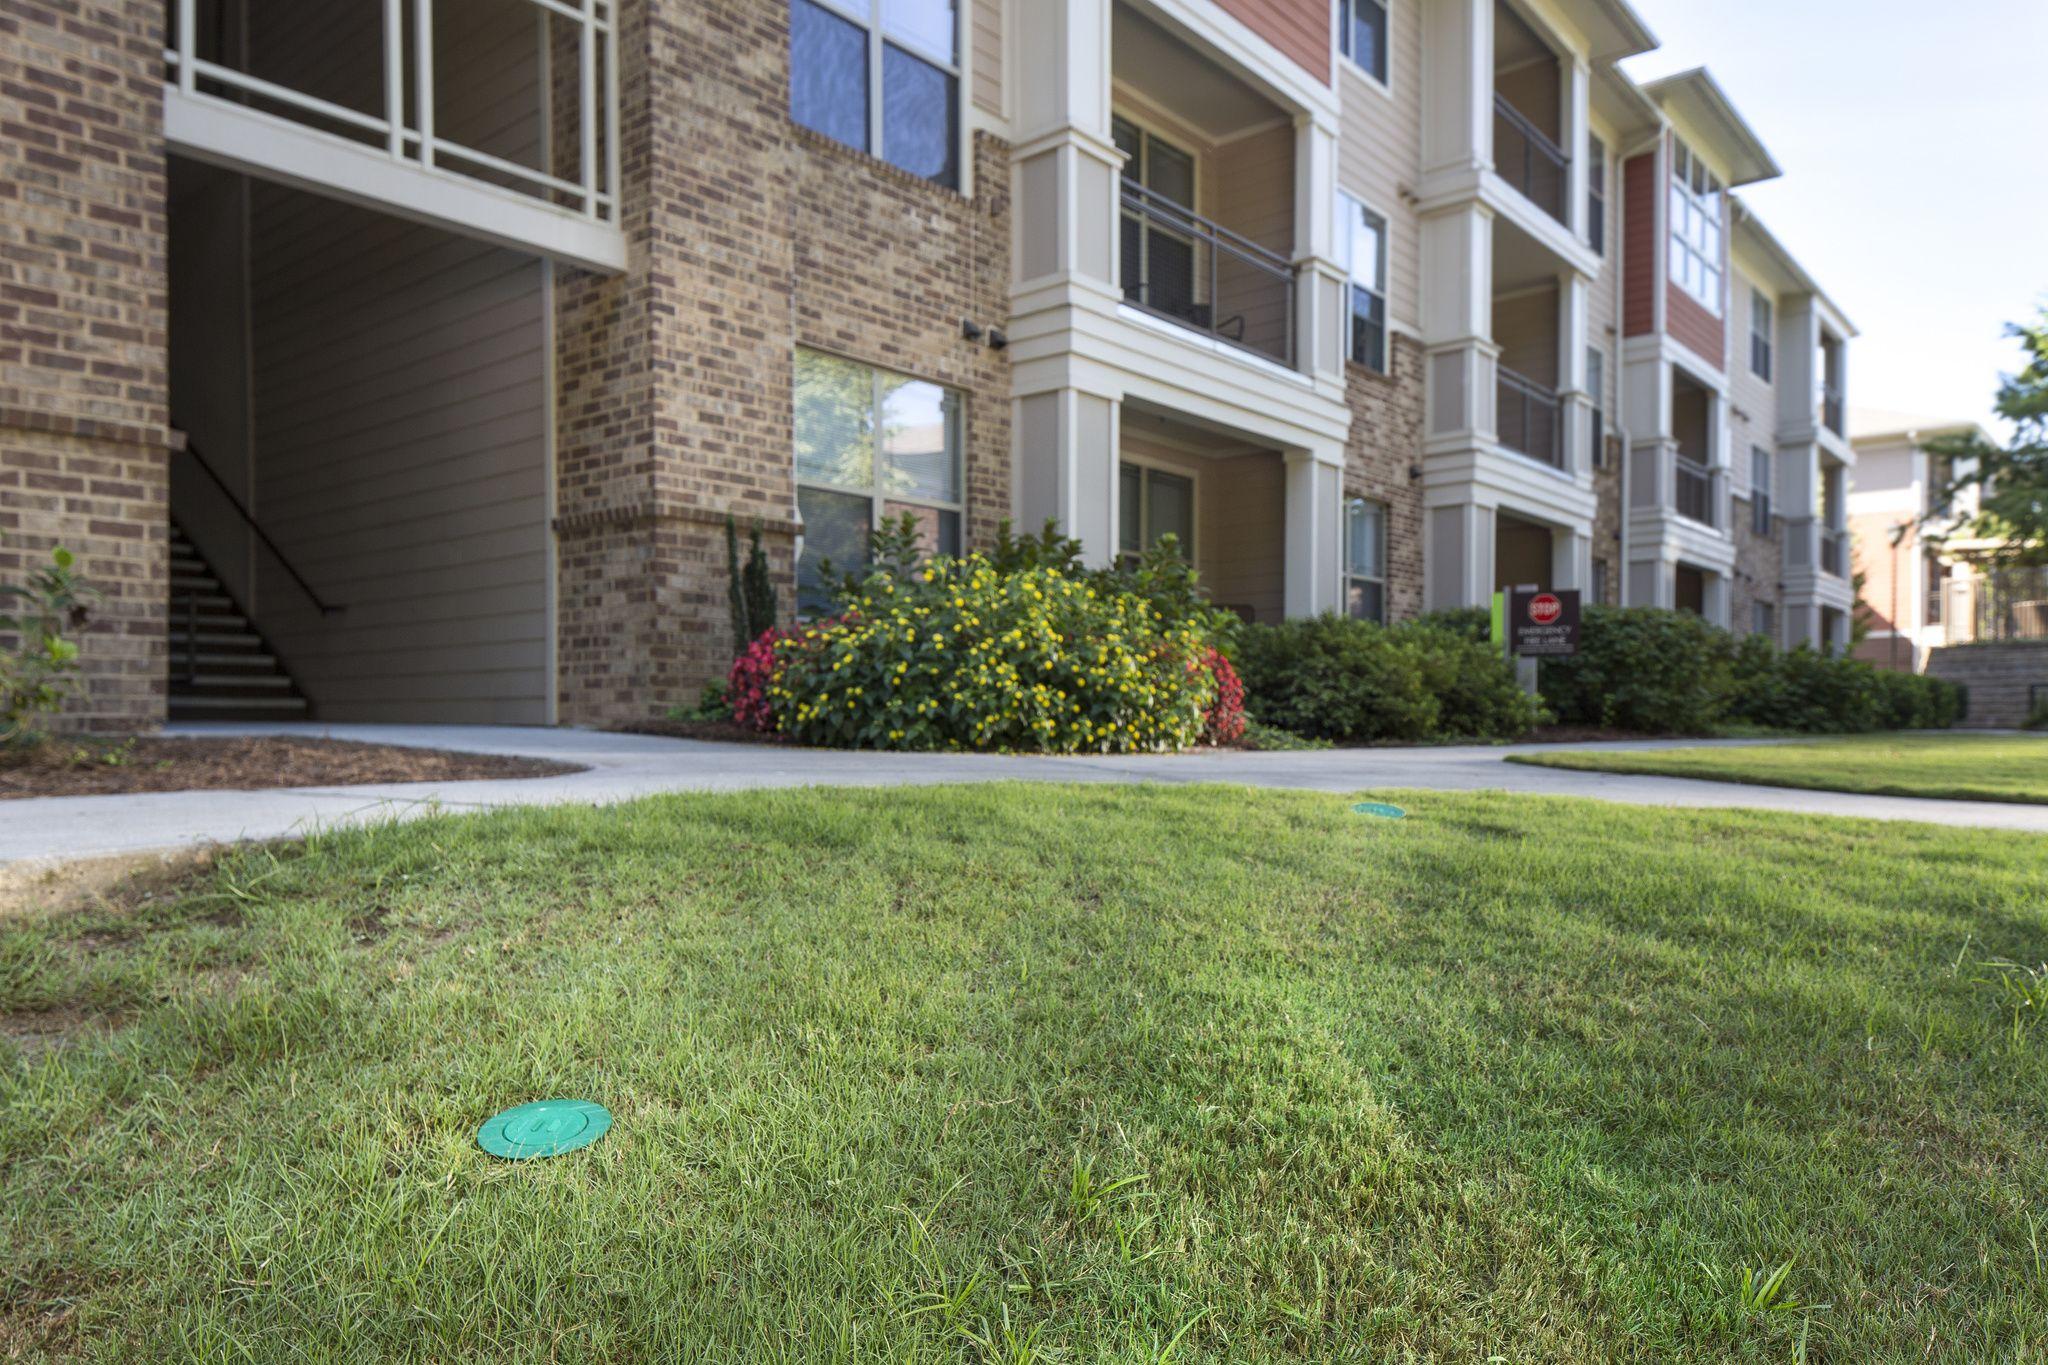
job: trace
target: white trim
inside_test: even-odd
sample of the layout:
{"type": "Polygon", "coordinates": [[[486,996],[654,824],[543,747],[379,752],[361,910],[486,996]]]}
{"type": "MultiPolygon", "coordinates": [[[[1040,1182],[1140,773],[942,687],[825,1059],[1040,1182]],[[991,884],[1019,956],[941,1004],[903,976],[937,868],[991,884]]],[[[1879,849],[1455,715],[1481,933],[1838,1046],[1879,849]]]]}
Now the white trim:
{"type": "Polygon", "coordinates": [[[1366,84],[1373,92],[1390,99],[1394,97],[1392,53],[1395,47],[1396,0],[1349,0],[1353,3],[1377,3],[1387,15],[1383,56],[1388,74],[1383,78],[1368,70],[1346,51],[1340,11],[1343,0],[1330,0],[1331,30],[1331,50],[1337,70],[1348,70],[1366,84]]]}
{"type": "Polygon", "coordinates": [[[457,173],[392,158],[383,150],[339,138],[277,116],[239,106],[205,93],[187,96],[172,84],[164,88],[163,129],[169,149],[205,162],[516,249],[531,251],[593,270],[614,274],[626,268],[624,235],[614,226],[457,173]]]}
{"type": "Polygon", "coordinates": [[[906,56],[938,69],[952,78],[956,182],[949,187],[934,179],[933,183],[965,195],[971,193],[972,130],[967,112],[972,106],[967,52],[973,0],[952,0],[952,54],[944,60],[922,45],[885,34],[884,0],[868,0],[868,14],[855,13],[844,0],[810,0],[814,5],[862,30],[866,38],[868,79],[866,109],[868,145],[862,151],[888,162],[884,139],[885,95],[885,48],[895,46],[906,56]]]}
{"type": "Polygon", "coordinates": [[[1351,248],[1353,243],[1352,224],[1347,221],[1343,232],[1337,233],[1333,224],[1335,263],[1342,269],[1343,301],[1338,316],[1341,329],[1338,350],[1344,364],[1356,364],[1374,374],[1391,377],[1393,369],[1392,325],[1388,281],[1391,265],[1392,218],[1366,197],[1345,188],[1340,183],[1336,190],[1333,217],[1347,203],[1376,219],[1379,225],[1379,245],[1375,284],[1367,290],[1376,295],[1381,305],[1382,347],[1382,366],[1374,367],[1351,355],[1352,288],[1358,284],[1352,273],[1351,248]]]}

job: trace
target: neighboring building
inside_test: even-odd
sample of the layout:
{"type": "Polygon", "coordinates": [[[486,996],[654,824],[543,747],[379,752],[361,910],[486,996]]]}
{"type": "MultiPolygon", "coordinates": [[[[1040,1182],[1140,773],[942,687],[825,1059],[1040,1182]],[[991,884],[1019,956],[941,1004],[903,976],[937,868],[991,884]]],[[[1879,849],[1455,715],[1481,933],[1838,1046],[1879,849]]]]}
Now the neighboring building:
{"type": "Polygon", "coordinates": [[[1991,435],[1975,422],[1942,420],[1860,408],[1852,414],[1852,434],[1858,457],[1858,479],[1849,501],[1868,629],[1857,656],[1888,667],[1924,672],[1932,651],[1945,646],[2009,640],[2048,640],[2048,572],[2038,568],[2002,568],[1989,562],[2001,544],[1972,537],[1963,530],[1979,509],[1980,491],[1974,484],[1961,489],[1946,509],[1936,504],[1955,473],[1924,447],[1936,438],[1974,435],[1988,441],[1991,435]]]}
{"type": "Polygon", "coordinates": [[[90,724],[129,728],[178,714],[597,724],[660,715],[726,663],[724,519],[761,524],[788,600],[810,599],[818,561],[856,562],[877,519],[909,511],[941,549],[986,544],[1001,520],[1057,520],[1098,564],[1174,532],[1217,599],[1255,620],[1336,610],[1392,621],[1529,581],[1695,612],[1790,643],[1847,640],[1845,318],[1729,191],[1778,169],[1704,71],[1636,86],[1614,64],[1655,44],[1624,0],[445,0],[344,7],[301,0],[104,0],[88,9],[23,8],[0,20],[0,571],[63,539],[110,596],[87,642],[90,724]]]}

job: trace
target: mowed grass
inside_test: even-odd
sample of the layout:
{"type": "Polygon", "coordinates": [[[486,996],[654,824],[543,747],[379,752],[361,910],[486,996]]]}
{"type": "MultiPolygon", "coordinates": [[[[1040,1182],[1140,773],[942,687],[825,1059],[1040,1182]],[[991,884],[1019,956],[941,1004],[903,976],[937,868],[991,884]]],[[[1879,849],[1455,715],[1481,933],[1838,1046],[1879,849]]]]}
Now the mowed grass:
{"type": "Polygon", "coordinates": [[[1879,735],[1832,738],[1799,743],[1733,747],[1680,748],[1649,751],[1568,751],[1510,755],[1508,761],[1569,769],[1696,778],[1741,783],[1900,796],[2048,804],[2048,737],[1879,735]]]}
{"type": "Polygon", "coordinates": [[[1478,795],[1398,794],[1406,821],[1354,816],[1345,797],[1223,788],[991,787],[766,793],[431,820],[234,857],[177,902],[0,920],[0,1017],[28,1047],[0,1051],[0,1347],[121,1360],[1219,1361],[2032,1360],[2048,1350],[2048,1037],[1990,962],[2048,957],[2048,841],[2022,835],[1478,795]],[[473,1146],[476,1124],[501,1106],[552,1095],[601,1100],[617,1120],[598,1145],[554,1160],[500,1163],[473,1146]],[[1791,1263],[1772,1304],[1753,1288],[1791,1263]]]}

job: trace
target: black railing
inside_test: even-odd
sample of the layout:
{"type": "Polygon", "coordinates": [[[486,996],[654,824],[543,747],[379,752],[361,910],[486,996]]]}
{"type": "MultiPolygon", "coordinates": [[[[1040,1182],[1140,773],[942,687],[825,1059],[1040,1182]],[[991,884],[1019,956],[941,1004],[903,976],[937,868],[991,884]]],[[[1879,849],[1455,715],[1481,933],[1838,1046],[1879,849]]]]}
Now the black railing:
{"type": "Polygon", "coordinates": [[[1844,396],[1839,388],[1828,388],[1823,390],[1821,406],[1822,420],[1827,429],[1839,436],[1845,434],[1845,407],[1844,396]]]}
{"type": "Polygon", "coordinates": [[[1989,641],[2048,640],[2048,568],[1992,568],[1975,583],[1975,640],[1989,641]]]}
{"type": "Polygon", "coordinates": [[[1847,566],[1849,555],[1849,536],[1846,530],[1823,529],[1820,538],[1820,567],[1823,572],[1838,577],[1847,577],[1847,566]]]}
{"type": "Polygon", "coordinates": [[[1496,172],[1530,201],[1562,223],[1566,218],[1569,158],[1563,149],[1498,91],[1494,97],[1494,160],[1496,172]]]}
{"type": "Polygon", "coordinates": [[[1710,527],[1717,525],[1714,492],[1714,472],[1708,467],[1681,455],[1675,457],[1675,480],[1674,500],[1678,515],[1710,527]]]}
{"type": "Polygon", "coordinates": [[[1128,178],[1122,180],[1120,242],[1123,291],[1126,301],[1189,328],[1294,367],[1296,268],[1290,261],[1128,178]]]}
{"type": "Polygon", "coordinates": [[[327,602],[320,596],[217,472],[188,438],[182,450],[209,479],[239,517],[322,615],[338,614],[346,610],[345,606],[327,602]]]}
{"type": "Polygon", "coordinates": [[[1496,428],[1499,439],[1504,446],[1551,466],[1564,468],[1564,454],[1561,436],[1561,403],[1556,392],[1525,377],[1504,365],[1496,365],[1496,428]]]}

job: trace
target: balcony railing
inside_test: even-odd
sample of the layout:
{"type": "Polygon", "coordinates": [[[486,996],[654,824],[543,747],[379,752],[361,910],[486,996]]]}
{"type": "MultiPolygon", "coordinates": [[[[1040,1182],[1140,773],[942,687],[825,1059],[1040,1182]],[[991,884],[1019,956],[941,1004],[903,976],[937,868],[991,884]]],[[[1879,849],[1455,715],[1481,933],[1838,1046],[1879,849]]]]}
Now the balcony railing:
{"type": "Polygon", "coordinates": [[[1821,534],[1819,559],[1822,572],[1837,577],[1846,577],[1849,554],[1849,536],[1847,530],[1823,530],[1821,534]]]}
{"type": "Polygon", "coordinates": [[[1824,427],[1839,436],[1845,434],[1845,397],[1839,388],[1823,389],[1821,404],[1821,414],[1824,427]]]}
{"type": "Polygon", "coordinates": [[[1530,201],[1562,223],[1566,220],[1569,157],[1564,150],[1498,91],[1494,98],[1494,160],[1496,172],[1530,201]]]}
{"type": "Polygon", "coordinates": [[[1290,261],[1128,178],[1122,180],[1120,233],[1123,292],[1126,301],[1190,329],[1294,367],[1296,268],[1290,261]]]}
{"type": "Polygon", "coordinates": [[[1504,446],[1553,467],[1563,468],[1565,463],[1561,429],[1561,403],[1556,392],[1502,365],[1496,365],[1496,425],[1498,438],[1504,446]]]}
{"type": "Polygon", "coordinates": [[[1714,490],[1715,472],[1708,467],[1681,455],[1675,458],[1675,507],[1680,516],[1711,528],[1717,524],[1714,490]]]}
{"type": "Polygon", "coordinates": [[[2048,640],[2048,567],[1994,568],[1980,576],[1960,581],[1967,594],[1965,611],[1951,613],[1949,639],[1953,644],[1970,639],[1981,641],[2048,640]],[[1959,637],[1958,626],[1967,620],[1973,633],[1959,637]]]}

